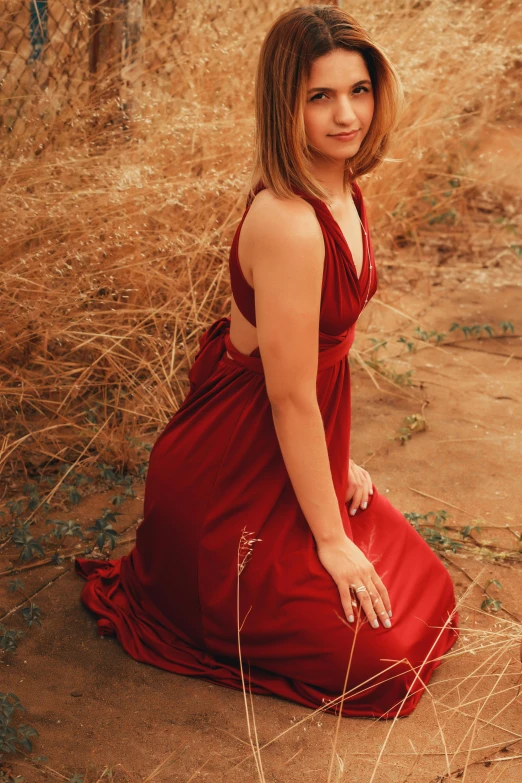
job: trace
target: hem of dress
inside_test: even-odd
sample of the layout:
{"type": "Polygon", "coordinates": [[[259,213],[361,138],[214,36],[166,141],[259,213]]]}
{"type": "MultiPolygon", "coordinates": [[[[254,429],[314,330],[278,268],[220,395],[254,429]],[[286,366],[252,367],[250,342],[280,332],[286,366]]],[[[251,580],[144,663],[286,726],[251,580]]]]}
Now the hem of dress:
{"type": "MultiPolygon", "coordinates": [[[[243,687],[239,659],[234,663],[229,659],[224,661],[190,643],[176,632],[173,625],[166,618],[162,630],[164,638],[156,640],[160,653],[147,642],[145,631],[150,630],[151,624],[143,622],[128,601],[128,595],[124,591],[128,603],[123,607],[121,603],[111,611],[107,594],[113,595],[120,585],[120,573],[115,560],[99,560],[77,557],[74,562],[75,571],[87,581],[82,590],[81,601],[97,618],[98,636],[116,636],[124,651],[135,660],[184,676],[191,676],[212,683],[243,692],[243,687]]],[[[332,693],[327,694],[304,682],[292,680],[259,667],[249,667],[248,659],[243,665],[243,675],[247,690],[257,695],[274,696],[290,703],[295,703],[313,710],[338,714],[338,701],[340,697],[332,693]],[[325,707],[324,701],[337,702],[325,707]],[[309,691],[311,695],[305,695],[302,690],[309,691]]],[[[435,659],[419,680],[419,688],[409,695],[402,706],[400,702],[384,712],[365,704],[358,706],[351,705],[349,696],[343,702],[342,717],[363,717],[385,719],[408,716],[415,710],[434,672],[443,661],[442,656],[435,659]]],[[[443,655],[455,644],[459,634],[456,620],[447,628],[454,637],[448,636],[449,643],[443,655]]],[[[152,617],[155,629],[159,618],[152,617]]]]}

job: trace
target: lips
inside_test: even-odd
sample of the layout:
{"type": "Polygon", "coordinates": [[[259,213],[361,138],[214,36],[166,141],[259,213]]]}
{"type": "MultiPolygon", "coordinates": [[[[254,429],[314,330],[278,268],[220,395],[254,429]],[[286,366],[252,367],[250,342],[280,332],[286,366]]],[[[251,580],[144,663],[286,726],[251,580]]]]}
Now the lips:
{"type": "Polygon", "coordinates": [[[332,134],[330,135],[336,138],[351,138],[355,136],[358,131],[358,129],[355,130],[350,132],[344,132],[336,134],[332,134]]]}

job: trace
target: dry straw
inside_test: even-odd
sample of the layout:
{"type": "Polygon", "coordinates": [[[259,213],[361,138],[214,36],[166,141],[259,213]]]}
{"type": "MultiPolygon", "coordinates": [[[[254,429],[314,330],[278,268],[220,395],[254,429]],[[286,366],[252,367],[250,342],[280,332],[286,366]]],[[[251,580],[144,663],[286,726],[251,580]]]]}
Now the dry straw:
{"type": "MultiPolygon", "coordinates": [[[[350,675],[352,657],[360,622],[366,621],[359,613],[352,647],[347,652],[347,670],[342,692],[263,744],[259,744],[258,732],[250,686],[248,701],[241,654],[240,634],[243,622],[237,614],[238,645],[249,741],[252,751],[227,770],[227,775],[253,760],[255,765],[251,778],[263,783],[266,779],[261,752],[306,725],[310,725],[327,710],[331,712],[338,707],[338,715],[331,725],[331,752],[322,778],[328,783],[354,778],[344,776],[346,758],[352,758],[351,766],[362,758],[368,762],[363,780],[374,783],[382,772],[390,779],[423,781],[465,779],[474,767],[481,769],[502,764],[505,770],[507,761],[515,762],[517,768],[522,761],[522,733],[511,728],[516,716],[521,693],[520,656],[522,637],[520,623],[502,619],[493,622],[486,613],[478,612],[481,626],[477,628],[475,608],[472,624],[468,624],[466,612],[472,609],[466,602],[474,587],[480,583],[484,568],[457,602],[455,610],[459,612],[460,636],[451,651],[444,656],[445,676],[439,670],[428,687],[417,674],[430,661],[439,660],[428,653],[424,660],[411,670],[415,676],[404,698],[393,707],[402,707],[407,697],[419,690],[426,690],[422,700],[429,700],[433,711],[433,731],[422,738],[422,750],[417,751],[410,739],[412,750],[395,752],[389,749],[393,732],[400,733],[404,746],[405,734],[397,717],[384,723],[383,731],[374,731],[374,750],[369,745],[370,731],[361,742],[359,731],[349,727],[346,734],[341,731],[341,710],[346,698],[355,697],[371,685],[373,680],[389,672],[388,680],[404,676],[393,672],[399,661],[383,660],[382,670],[370,679],[353,684],[350,675]],[[460,658],[467,659],[466,674],[456,677],[452,673],[452,662],[460,658]],[[346,744],[343,756],[337,752],[342,741],[346,744]],[[397,764],[402,760],[401,773],[397,773],[397,764]],[[402,776],[389,778],[390,774],[402,776]],[[439,776],[433,778],[436,769],[439,776]]],[[[239,552],[252,552],[247,534],[243,531],[238,550],[237,604],[239,608],[240,577],[239,552]]],[[[442,634],[451,620],[450,615],[440,628],[438,636],[442,634]]],[[[378,724],[380,719],[376,718],[371,724],[378,724]]]]}
{"type": "MultiPolygon", "coordinates": [[[[197,347],[197,336],[216,318],[230,311],[230,288],[226,263],[231,239],[244,205],[253,127],[252,94],[256,56],[265,29],[284,6],[269,2],[246,8],[226,1],[217,17],[210,2],[178,7],[175,15],[163,14],[158,3],[145,15],[143,64],[125,129],[115,98],[79,105],[46,123],[28,124],[18,155],[8,156],[10,139],[6,139],[1,178],[2,210],[0,219],[1,279],[0,381],[2,413],[0,464],[6,476],[40,475],[61,462],[73,463],[98,429],[114,414],[84,460],[99,458],[124,469],[132,469],[137,459],[135,437],[152,439],[178,407],[187,390],[187,373],[197,347]],[[147,57],[152,48],[157,60],[147,57]]],[[[461,208],[481,184],[466,175],[466,151],[485,123],[499,115],[509,115],[516,44],[511,32],[513,16],[510,4],[468,3],[465,7],[443,0],[433,5],[405,4],[401,11],[384,4],[351,3],[350,10],[388,51],[403,77],[409,105],[392,151],[401,164],[388,162],[363,186],[370,207],[376,254],[387,258],[395,235],[417,230],[434,206],[422,199],[427,181],[439,212],[461,208]],[[460,172],[460,186],[448,190],[449,171],[460,172]]]]}
{"type": "MultiPolygon", "coordinates": [[[[99,96],[90,106],[83,97],[69,110],[53,111],[60,96],[50,91],[33,102],[21,139],[4,138],[1,184],[0,390],[1,394],[0,468],[13,483],[53,470],[61,463],[104,461],[130,471],[137,462],[137,442],[154,437],[183,400],[199,334],[215,319],[230,312],[227,260],[231,239],[244,206],[251,154],[253,79],[257,53],[266,28],[289,3],[267,2],[252,6],[223,0],[217,15],[214,2],[164,4],[151,2],[144,16],[141,72],[130,88],[132,115],[123,117],[116,98],[99,96]],[[45,121],[38,120],[40,107],[46,106],[45,121]]],[[[519,107],[516,74],[518,52],[516,3],[479,1],[422,3],[410,1],[401,4],[352,2],[349,10],[387,51],[403,78],[408,107],[393,145],[393,158],[362,184],[370,211],[376,257],[402,264],[395,252],[399,238],[410,237],[419,252],[447,231],[444,222],[428,222],[453,210],[463,217],[457,228],[461,245],[473,244],[472,201],[483,197],[488,185],[475,179],[468,155],[485,126],[492,121],[508,123],[519,107]]],[[[432,700],[437,729],[420,751],[402,751],[400,757],[411,757],[409,780],[429,780],[418,771],[433,748],[440,775],[464,780],[481,757],[493,760],[486,781],[498,780],[499,746],[521,742],[521,734],[506,727],[503,741],[487,742],[488,730],[498,726],[519,693],[508,659],[520,645],[520,626],[505,619],[488,628],[486,620],[480,628],[463,626],[462,643],[449,657],[467,656],[474,666],[454,684],[440,676],[423,698],[432,700]],[[464,734],[454,735],[453,722],[468,721],[464,734]]],[[[258,776],[264,776],[260,753],[283,734],[260,747],[254,723],[249,735],[258,776]]],[[[328,778],[347,779],[335,744],[328,778]]],[[[384,744],[368,780],[375,780],[376,768],[396,761],[384,744]]],[[[521,756],[519,743],[510,755],[515,765],[521,756]]],[[[459,264],[481,263],[477,257],[459,264]]]]}

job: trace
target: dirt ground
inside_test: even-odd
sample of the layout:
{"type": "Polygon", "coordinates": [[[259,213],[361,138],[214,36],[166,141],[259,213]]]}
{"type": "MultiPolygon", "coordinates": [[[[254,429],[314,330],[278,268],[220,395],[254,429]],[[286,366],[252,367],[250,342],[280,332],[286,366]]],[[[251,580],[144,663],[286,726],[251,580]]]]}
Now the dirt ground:
{"type": "MultiPolygon", "coordinates": [[[[25,781],[68,780],[76,773],[86,782],[103,780],[187,782],[201,779],[234,783],[258,780],[249,745],[242,693],[138,663],[124,652],[115,638],[98,637],[94,618],[79,601],[83,582],[67,559],[61,566],[46,565],[18,574],[42,611],[42,625],[30,628],[14,653],[5,653],[1,690],[15,692],[28,712],[19,720],[38,729],[33,755],[47,758],[38,762],[7,755],[1,770],[23,776],[25,781]]],[[[521,346],[519,337],[487,338],[446,346],[424,345],[393,365],[401,371],[412,369],[415,386],[398,389],[353,364],[353,459],[370,471],[373,481],[401,511],[422,513],[446,509],[453,524],[465,526],[480,518],[486,526],[475,537],[485,546],[517,550],[516,531],[522,532],[520,477],[522,442],[521,346]],[[427,426],[402,445],[396,437],[406,416],[422,414],[427,426]]],[[[522,718],[520,645],[522,609],[522,565],[491,562],[485,557],[447,552],[444,558],[454,582],[463,634],[438,668],[413,715],[398,720],[342,719],[333,779],[361,783],[430,783],[457,779],[472,783],[518,783],[522,774],[522,718]],[[500,581],[487,592],[503,603],[499,612],[488,614],[480,609],[487,579],[500,581]]],[[[373,334],[381,334],[398,348],[397,336],[411,334],[415,326],[447,333],[453,322],[471,325],[511,321],[519,335],[522,331],[520,267],[509,253],[501,263],[446,263],[419,274],[411,254],[411,267],[383,263],[380,290],[364,317],[373,334]]],[[[285,783],[326,780],[337,718],[329,713],[306,720],[312,711],[275,697],[252,697],[266,781],[285,783]]],[[[116,527],[124,536],[111,558],[130,552],[143,498],[142,486],[136,499],[125,504],[116,527]]],[[[94,494],[71,514],[87,527],[105,504],[108,497],[94,494]]],[[[4,614],[21,600],[19,593],[8,593],[5,577],[0,583],[0,601],[4,614]]],[[[16,553],[0,550],[0,571],[9,569],[16,553]]],[[[11,626],[17,621],[11,616],[2,621],[11,626]]]]}
{"type": "MultiPolygon", "coordinates": [[[[192,678],[178,676],[135,661],[123,651],[115,638],[97,637],[94,619],[79,601],[83,581],[66,565],[39,567],[22,575],[28,594],[42,588],[34,599],[43,612],[42,626],[31,628],[15,652],[4,655],[2,690],[15,692],[27,710],[25,721],[39,731],[34,750],[48,760],[37,764],[19,758],[11,769],[29,781],[67,779],[75,773],[85,774],[85,781],[96,781],[106,767],[115,769],[115,780],[143,780],[162,764],[155,781],[224,780],[232,782],[257,780],[249,750],[242,694],[192,678]]],[[[363,370],[353,372],[353,458],[368,468],[376,484],[401,511],[423,513],[444,508],[461,526],[481,517],[490,527],[483,539],[511,549],[517,540],[505,528],[506,522],[521,532],[519,473],[521,443],[520,340],[512,338],[469,342],[465,348],[426,348],[407,359],[423,389],[404,389],[412,398],[392,396],[384,383],[381,392],[363,370]],[[422,410],[428,427],[401,446],[395,438],[404,417],[422,410]]],[[[433,677],[414,714],[393,722],[351,718],[342,720],[337,750],[351,781],[435,781],[449,769],[459,771],[473,746],[469,761],[486,760],[468,768],[466,781],[520,781],[522,744],[522,703],[515,697],[522,667],[514,641],[491,664],[489,647],[465,653],[460,639],[433,677]],[[497,688],[473,723],[490,688],[497,688]],[[486,672],[477,689],[476,679],[464,677],[486,672]],[[376,776],[371,775],[386,740],[376,776]],[[475,724],[474,737],[465,732],[475,724]]],[[[287,731],[262,751],[267,781],[325,780],[337,717],[325,714],[296,725],[312,711],[274,697],[253,697],[260,745],[287,731]]],[[[486,323],[520,319],[520,289],[512,283],[503,284],[495,266],[475,280],[467,278],[459,285],[448,272],[440,285],[430,287],[429,297],[422,293],[383,292],[378,298],[407,313],[425,327],[445,331],[451,322],[486,323]]],[[[522,618],[522,569],[449,552],[448,565],[454,581],[464,637],[481,628],[509,628],[513,618],[522,618]],[[486,579],[498,579],[503,587],[490,590],[508,612],[480,613],[486,579]]],[[[386,332],[401,325],[401,316],[376,302],[371,313],[372,327],[386,332]]],[[[129,538],[140,515],[142,496],[128,503],[117,527],[129,538]]],[[[81,505],[77,517],[86,525],[107,500],[95,495],[81,505]]],[[[114,558],[130,551],[131,541],[115,548],[114,558]]],[[[2,607],[14,605],[2,582],[2,607]]],[[[9,555],[3,554],[2,571],[10,566],[9,555]]]]}

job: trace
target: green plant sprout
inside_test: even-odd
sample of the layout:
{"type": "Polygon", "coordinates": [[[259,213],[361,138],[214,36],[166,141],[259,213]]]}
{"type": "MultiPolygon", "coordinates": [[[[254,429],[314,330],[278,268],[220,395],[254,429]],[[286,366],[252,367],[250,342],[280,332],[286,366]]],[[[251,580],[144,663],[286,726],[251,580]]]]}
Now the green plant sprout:
{"type": "Polygon", "coordinates": [[[414,336],[418,339],[423,341],[428,342],[433,338],[435,338],[435,344],[441,343],[444,339],[446,335],[442,331],[442,333],[435,330],[426,331],[417,326],[414,332],[414,336]]]}
{"type": "MultiPolygon", "coordinates": [[[[449,512],[442,510],[438,511],[431,511],[424,514],[413,512],[403,513],[406,518],[431,547],[435,551],[443,552],[448,549],[480,557],[494,563],[500,562],[519,563],[522,559],[522,548],[502,550],[492,541],[487,540],[477,541],[472,534],[474,530],[481,534],[484,523],[480,520],[475,520],[474,524],[461,526],[448,523],[449,512]],[[450,537],[450,533],[460,536],[461,540],[450,537]]],[[[518,542],[522,540],[519,535],[515,534],[518,542]]]]}
{"type": "Polygon", "coordinates": [[[34,557],[38,555],[43,558],[45,555],[43,544],[45,542],[46,536],[42,534],[35,538],[31,535],[29,528],[32,523],[29,521],[15,522],[15,528],[11,535],[11,541],[21,549],[18,557],[22,562],[26,562],[34,557]]]}
{"type": "MultiPolygon", "coordinates": [[[[35,558],[43,558],[47,556],[45,548],[50,542],[58,540],[58,546],[62,545],[67,536],[85,540],[81,526],[72,520],[64,521],[49,517],[44,524],[53,526],[49,533],[32,536],[31,527],[36,521],[33,513],[36,509],[39,514],[47,514],[51,507],[49,503],[41,500],[45,495],[42,491],[43,486],[52,488],[60,481],[60,477],[68,471],[68,483],[61,483],[52,500],[52,507],[59,510],[79,505],[83,498],[83,493],[79,489],[90,485],[94,488],[96,476],[83,474],[75,470],[69,470],[71,466],[65,462],[55,474],[23,485],[23,497],[8,499],[0,513],[0,521],[8,520],[8,524],[0,525],[0,541],[12,543],[20,549],[18,559],[24,564],[35,558]]],[[[118,488],[122,491],[111,499],[112,505],[120,508],[126,500],[135,498],[133,482],[136,477],[143,482],[147,471],[148,461],[141,461],[137,467],[137,476],[127,473],[118,472],[115,468],[105,463],[97,463],[94,467],[98,475],[98,482],[102,481],[108,488],[118,488]]],[[[150,445],[136,442],[137,448],[150,452],[150,445]]],[[[60,562],[58,551],[54,556],[56,564],[60,562]]],[[[107,509],[104,519],[109,519],[107,509]]]]}
{"type": "Polygon", "coordinates": [[[94,526],[88,527],[85,532],[92,532],[96,533],[96,543],[91,552],[97,547],[102,553],[106,542],[111,552],[120,536],[114,529],[111,523],[116,521],[116,516],[120,515],[120,512],[115,511],[105,508],[102,513],[102,516],[96,520],[94,526]]]}
{"type": "Polygon", "coordinates": [[[19,591],[24,595],[25,599],[29,602],[29,606],[23,607],[19,610],[19,614],[25,621],[28,627],[30,627],[35,623],[41,625],[40,619],[42,616],[41,610],[24,591],[24,584],[19,578],[8,581],[8,591],[12,593],[19,591]]]}
{"type": "Polygon", "coordinates": [[[465,544],[450,537],[444,532],[454,528],[445,524],[450,513],[445,510],[440,510],[435,512],[429,512],[422,514],[411,512],[404,513],[405,518],[408,520],[434,551],[444,551],[449,549],[453,552],[461,551],[465,544]],[[418,524],[422,521],[429,524],[424,525],[418,524]],[[431,524],[431,518],[433,518],[434,525],[431,524]]]}
{"type": "Polygon", "coordinates": [[[412,385],[412,370],[402,373],[398,373],[386,363],[386,360],[378,357],[377,352],[382,348],[387,347],[387,340],[379,340],[375,338],[369,338],[373,345],[369,358],[364,360],[365,364],[376,371],[382,376],[401,386],[412,385]]]}
{"type": "MultiPolygon", "coordinates": [[[[455,223],[458,214],[455,209],[451,208],[437,214],[435,210],[429,210],[426,216],[427,223],[431,225],[439,223],[455,223]]],[[[451,198],[453,194],[451,190],[443,192],[444,199],[438,200],[431,194],[431,187],[429,183],[425,182],[424,189],[429,192],[422,196],[423,200],[429,203],[431,207],[436,207],[441,204],[446,199],[451,198]]],[[[447,181],[451,188],[459,187],[461,183],[458,178],[453,178],[447,181]]]]}
{"type": "Polygon", "coordinates": [[[19,698],[12,692],[4,693],[0,692],[0,751],[11,753],[17,752],[17,745],[31,753],[33,748],[31,738],[39,735],[38,731],[32,727],[27,725],[22,725],[15,727],[12,723],[13,716],[16,709],[26,711],[20,702],[19,698]]]}
{"type": "Polygon", "coordinates": [[[502,590],[502,584],[496,579],[489,579],[486,583],[483,590],[485,597],[481,605],[481,609],[488,611],[497,612],[502,606],[502,601],[493,598],[487,593],[489,585],[493,584],[502,590]]]}
{"type": "Polygon", "coordinates": [[[438,332],[435,328],[428,332],[418,326],[417,326],[413,333],[414,340],[408,338],[403,335],[397,338],[397,342],[406,345],[409,353],[415,353],[417,350],[417,346],[415,341],[420,340],[423,342],[428,343],[434,337],[436,345],[443,342],[446,336],[446,332],[438,332]]]}
{"type": "MultiPolygon", "coordinates": [[[[0,540],[3,545],[12,544],[19,549],[18,560],[25,564],[33,560],[41,560],[47,557],[52,565],[60,565],[65,559],[60,550],[68,538],[84,541],[91,539],[93,546],[88,552],[93,552],[97,547],[101,553],[107,548],[112,552],[121,535],[112,527],[121,512],[117,511],[125,501],[135,497],[133,482],[135,478],[141,481],[145,479],[149,459],[138,462],[135,475],[120,471],[104,462],[89,466],[87,474],[71,468],[70,464],[64,463],[52,475],[40,476],[23,486],[21,497],[11,498],[5,502],[0,510],[0,540]],[[60,510],[77,505],[84,499],[84,490],[90,487],[92,491],[99,488],[100,481],[109,489],[117,487],[121,491],[110,499],[112,508],[104,508],[93,526],[83,529],[79,523],[71,519],[45,518],[51,508],[60,510]],[[49,532],[34,536],[31,529],[38,519],[45,520],[45,525],[50,527],[49,532]],[[52,496],[52,503],[41,502],[47,495],[58,484],[58,489],[52,496]],[[63,474],[67,473],[67,483],[59,483],[63,474]],[[55,550],[49,558],[48,546],[52,544],[55,550]],[[93,537],[85,534],[95,533],[93,537]]],[[[24,585],[18,578],[8,582],[8,588],[11,593],[19,591],[25,596],[27,604],[18,610],[18,614],[25,622],[26,626],[41,625],[42,614],[40,609],[23,591],[24,585]]],[[[14,652],[26,631],[11,629],[0,622],[0,651],[14,652]]],[[[150,452],[151,446],[134,438],[127,438],[138,451],[150,452]]]]}
{"type": "Polygon", "coordinates": [[[7,628],[4,624],[0,623],[0,649],[4,652],[14,652],[17,648],[19,640],[24,637],[24,631],[7,628]]]}
{"type": "Polygon", "coordinates": [[[414,342],[410,341],[405,337],[404,336],[400,336],[397,340],[397,342],[405,344],[407,348],[409,353],[415,353],[417,349],[417,348],[414,342]]]}
{"type": "Polygon", "coordinates": [[[60,520],[47,519],[45,525],[53,524],[54,528],[50,535],[59,540],[58,546],[62,544],[67,535],[73,538],[79,538],[82,542],[85,538],[81,526],[73,520],[64,521],[60,520]]]}
{"type": "MultiPolygon", "coordinates": [[[[457,322],[453,322],[449,329],[450,332],[460,330],[466,339],[478,337],[484,332],[490,337],[494,337],[497,331],[493,326],[487,324],[481,324],[483,325],[476,324],[471,326],[461,325],[457,322]]],[[[509,321],[501,321],[497,324],[502,330],[502,334],[505,334],[509,331],[514,334],[514,325],[509,321]]]]}
{"type": "MultiPolygon", "coordinates": [[[[515,327],[511,321],[500,321],[497,328],[489,324],[462,325],[454,321],[449,328],[449,332],[461,331],[465,339],[483,337],[493,338],[515,332],[515,327]]],[[[400,335],[396,341],[406,347],[409,354],[416,353],[418,348],[417,343],[420,341],[442,346],[451,345],[454,341],[446,340],[446,333],[435,330],[424,330],[418,325],[410,336],[400,335]]],[[[386,345],[386,341],[379,341],[374,338],[369,338],[375,343],[372,353],[372,357],[367,363],[371,366],[383,368],[384,360],[376,358],[376,350],[386,345]]]]}
{"type": "Polygon", "coordinates": [[[398,440],[401,446],[411,439],[412,435],[426,430],[427,426],[424,417],[419,414],[413,414],[403,418],[403,423],[394,439],[398,440]]]}

